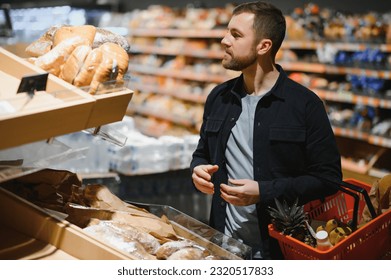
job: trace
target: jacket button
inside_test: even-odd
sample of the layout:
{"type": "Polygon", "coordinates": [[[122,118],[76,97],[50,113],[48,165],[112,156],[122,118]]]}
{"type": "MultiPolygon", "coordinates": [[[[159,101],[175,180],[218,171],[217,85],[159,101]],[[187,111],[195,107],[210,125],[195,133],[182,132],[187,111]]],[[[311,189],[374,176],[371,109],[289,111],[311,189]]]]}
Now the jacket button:
{"type": "Polygon", "coordinates": [[[227,202],[221,202],[220,206],[221,205],[223,207],[225,207],[226,203],[227,202]]]}
{"type": "Polygon", "coordinates": [[[236,118],[231,118],[231,122],[233,122],[235,119],[236,118]]]}
{"type": "Polygon", "coordinates": [[[257,124],[258,128],[261,124],[259,121],[257,124]]]}

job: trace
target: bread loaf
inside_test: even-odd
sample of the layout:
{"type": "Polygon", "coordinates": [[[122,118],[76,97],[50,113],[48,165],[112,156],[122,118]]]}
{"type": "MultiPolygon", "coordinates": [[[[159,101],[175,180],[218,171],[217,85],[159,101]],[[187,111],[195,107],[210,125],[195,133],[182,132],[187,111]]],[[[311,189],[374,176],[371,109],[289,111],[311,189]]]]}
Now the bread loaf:
{"type": "Polygon", "coordinates": [[[162,245],[157,249],[156,254],[157,259],[170,260],[201,259],[203,259],[211,255],[209,251],[205,248],[200,246],[196,243],[188,239],[181,239],[183,240],[171,241],[167,242],[162,245]]]}
{"type": "Polygon", "coordinates": [[[59,27],[60,26],[53,26],[47,30],[41,37],[34,41],[26,47],[25,52],[30,56],[37,57],[43,55],[51,50],[53,43],[53,38],[55,33],[59,27]]]}
{"type": "Polygon", "coordinates": [[[89,46],[92,46],[95,37],[96,31],[96,27],[91,25],[83,25],[79,26],[62,26],[56,30],[53,39],[53,47],[55,47],[63,41],[73,37],[82,37],[86,39],[88,43],[89,46]]]}
{"type": "Polygon", "coordinates": [[[81,46],[77,46],[68,58],[63,66],[61,71],[60,78],[70,83],[73,83],[75,78],[84,64],[84,62],[87,56],[90,52],[91,51],[91,47],[87,45],[79,45],[81,46]]]}
{"type": "Polygon", "coordinates": [[[26,48],[26,52],[37,59],[29,59],[32,63],[46,71],[59,77],[68,82],[73,84],[78,87],[90,86],[90,93],[95,94],[101,85],[108,81],[112,81],[117,84],[123,83],[123,78],[128,69],[129,57],[128,52],[130,48],[129,44],[125,38],[110,31],[98,28],[91,25],[72,26],[68,25],[53,26],[42,36],[35,42],[26,48]]]}
{"type": "Polygon", "coordinates": [[[106,42],[98,48],[102,49],[104,56],[112,58],[118,66],[118,79],[122,79],[128,68],[129,60],[129,56],[127,52],[119,45],[115,43],[111,42],[106,42]]]}
{"type": "Polygon", "coordinates": [[[64,40],[56,46],[50,51],[43,55],[37,58],[35,62],[35,65],[48,72],[57,76],[61,73],[61,68],[70,55],[77,46],[82,45],[88,44],[85,38],[78,36],[64,40]]]}
{"type": "Polygon", "coordinates": [[[74,80],[74,85],[78,87],[88,86],[91,82],[98,67],[101,62],[103,57],[103,53],[101,49],[97,48],[91,51],[86,58],[82,67],[74,80]]]}
{"type": "Polygon", "coordinates": [[[118,71],[118,65],[116,61],[116,60],[111,57],[107,57],[103,56],[103,58],[101,62],[98,66],[96,70],[93,78],[91,82],[90,87],[89,93],[92,94],[96,94],[98,90],[98,89],[103,83],[111,80],[115,80],[117,79],[118,71]]]}

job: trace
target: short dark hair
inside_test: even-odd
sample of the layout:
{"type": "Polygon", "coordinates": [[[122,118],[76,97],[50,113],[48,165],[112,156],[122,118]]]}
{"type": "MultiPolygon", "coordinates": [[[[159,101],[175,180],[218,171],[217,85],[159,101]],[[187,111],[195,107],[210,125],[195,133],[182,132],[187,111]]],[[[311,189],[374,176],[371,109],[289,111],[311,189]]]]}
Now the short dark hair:
{"type": "Polygon", "coordinates": [[[254,14],[254,23],[253,25],[256,36],[257,41],[266,38],[271,40],[273,42],[271,51],[274,58],[281,45],[285,37],[286,27],[286,23],[285,18],[281,10],[269,3],[260,1],[254,1],[241,4],[235,7],[233,11],[233,15],[241,14],[246,12],[254,14]]]}

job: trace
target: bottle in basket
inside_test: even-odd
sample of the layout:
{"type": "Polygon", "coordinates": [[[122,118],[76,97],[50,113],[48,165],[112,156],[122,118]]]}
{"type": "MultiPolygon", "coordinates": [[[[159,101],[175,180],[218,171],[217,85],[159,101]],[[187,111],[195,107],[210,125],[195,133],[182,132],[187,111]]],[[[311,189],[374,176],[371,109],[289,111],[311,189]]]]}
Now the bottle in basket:
{"type": "Polygon", "coordinates": [[[328,232],[324,230],[321,230],[316,233],[317,246],[316,248],[321,251],[325,251],[329,249],[332,246],[329,240],[328,232]]]}

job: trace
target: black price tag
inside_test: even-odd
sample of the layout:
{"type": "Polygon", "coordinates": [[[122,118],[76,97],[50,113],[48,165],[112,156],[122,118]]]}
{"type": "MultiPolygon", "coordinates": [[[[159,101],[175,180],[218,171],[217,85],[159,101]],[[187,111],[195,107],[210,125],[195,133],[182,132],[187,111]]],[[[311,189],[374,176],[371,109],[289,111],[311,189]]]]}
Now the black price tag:
{"type": "Polygon", "coordinates": [[[46,90],[47,81],[48,77],[48,73],[44,73],[44,74],[33,75],[27,76],[22,77],[17,93],[27,92],[31,97],[35,92],[36,91],[42,91],[46,90]]]}

